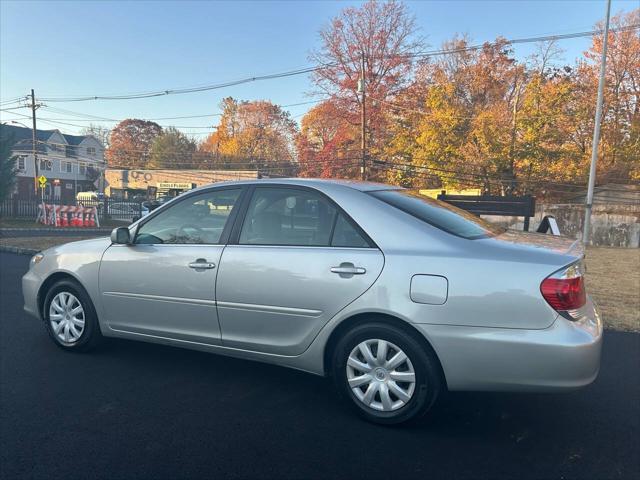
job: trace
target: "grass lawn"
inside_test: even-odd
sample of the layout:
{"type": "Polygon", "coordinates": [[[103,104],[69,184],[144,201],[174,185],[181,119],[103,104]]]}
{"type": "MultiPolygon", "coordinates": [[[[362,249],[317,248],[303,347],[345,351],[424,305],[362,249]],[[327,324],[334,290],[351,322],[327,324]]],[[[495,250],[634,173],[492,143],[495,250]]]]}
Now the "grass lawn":
{"type": "Polygon", "coordinates": [[[601,309],[604,318],[605,326],[619,330],[640,331],[640,248],[617,248],[591,247],[587,248],[586,259],[587,270],[586,279],[587,290],[595,300],[601,309]]]}
{"type": "MultiPolygon", "coordinates": [[[[592,296],[600,307],[606,327],[619,330],[640,332],[640,249],[588,247],[586,257],[587,272],[586,277],[587,290],[592,296]]],[[[94,237],[83,235],[75,237],[30,237],[0,238],[0,245],[6,245],[41,250],[60,244],[94,237]]]]}

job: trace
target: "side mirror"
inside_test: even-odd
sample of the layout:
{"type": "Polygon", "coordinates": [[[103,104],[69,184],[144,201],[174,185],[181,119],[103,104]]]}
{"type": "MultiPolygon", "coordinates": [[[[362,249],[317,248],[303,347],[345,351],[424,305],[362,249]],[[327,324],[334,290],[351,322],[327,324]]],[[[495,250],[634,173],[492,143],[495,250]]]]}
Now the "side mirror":
{"type": "Polygon", "coordinates": [[[112,243],[117,244],[129,244],[131,241],[129,230],[127,227],[118,227],[113,229],[111,233],[111,239],[112,243]]]}

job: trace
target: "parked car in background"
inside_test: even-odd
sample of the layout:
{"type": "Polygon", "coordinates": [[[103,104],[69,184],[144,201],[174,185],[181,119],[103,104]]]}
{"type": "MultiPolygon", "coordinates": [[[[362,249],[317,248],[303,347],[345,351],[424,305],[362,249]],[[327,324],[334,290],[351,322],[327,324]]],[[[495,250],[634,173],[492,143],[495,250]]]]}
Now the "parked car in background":
{"type": "Polygon", "coordinates": [[[331,377],[341,395],[366,419],[380,423],[401,423],[426,413],[443,390],[564,391],[590,384],[598,374],[603,329],[598,310],[585,291],[582,243],[568,238],[503,230],[463,211],[410,190],[380,184],[304,179],[274,179],[217,184],[190,191],[127,227],[116,228],[110,237],[66,244],[35,255],[22,282],[26,311],[42,320],[52,340],[65,351],[87,351],[99,343],[103,335],[179,346],[277,364],[331,377]]]}
{"type": "Polygon", "coordinates": [[[121,202],[117,203],[109,203],[107,214],[113,219],[123,221],[134,222],[149,214],[149,208],[144,205],[144,203],[121,202]]]}
{"type": "Polygon", "coordinates": [[[78,192],[76,195],[76,201],[80,203],[86,202],[87,203],[96,203],[104,200],[104,195],[102,192],[88,191],[83,192],[78,192]]]}

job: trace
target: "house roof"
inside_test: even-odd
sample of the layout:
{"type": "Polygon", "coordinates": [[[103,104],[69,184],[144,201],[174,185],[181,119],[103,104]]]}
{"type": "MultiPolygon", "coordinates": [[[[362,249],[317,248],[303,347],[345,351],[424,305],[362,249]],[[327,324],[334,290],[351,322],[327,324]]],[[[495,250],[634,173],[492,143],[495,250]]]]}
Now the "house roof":
{"type": "MultiPolygon", "coordinates": [[[[4,124],[3,128],[9,136],[13,136],[16,142],[14,149],[19,150],[32,150],[32,129],[20,126],[4,124]]],[[[46,142],[56,133],[60,134],[65,140],[66,144],[74,146],[78,145],[87,138],[96,138],[90,135],[75,135],[65,134],[56,129],[48,130],[37,129],[36,132],[37,142],[46,142]]],[[[44,151],[43,146],[39,145],[38,151],[44,151]]]]}
{"type": "Polygon", "coordinates": [[[84,141],[89,136],[81,136],[75,135],[63,134],[64,137],[69,145],[78,145],[84,141]]]}

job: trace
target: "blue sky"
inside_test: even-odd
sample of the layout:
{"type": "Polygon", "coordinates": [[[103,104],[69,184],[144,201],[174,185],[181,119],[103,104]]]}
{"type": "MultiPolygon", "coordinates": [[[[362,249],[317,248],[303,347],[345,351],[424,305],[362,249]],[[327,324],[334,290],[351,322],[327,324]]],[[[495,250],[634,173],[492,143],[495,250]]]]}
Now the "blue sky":
{"type": "MultiPolygon", "coordinates": [[[[308,52],[319,45],[318,31],[345,7],[360,2],[318,1],[256,1],[217,2],[193,1],[133,2],[107,1],[12,1],[0,0],[0,100],[5,101],[26,93],[33,87],[38,97],[116,94],[186,87],[223,82],[251,76],[295,69],[310,65],[308,52]]],[[[604,14],[606,0],[534,1],[408,1],[408,8],[415,16],[421,33],[433,48],[456,33],[468,33],[475,42],[493,40],[498,35],[513,38],[589,30],[604,14]]],[[[112,119],[169,117],[217,113],[221,98],[228,96],[249,100],[266,99],[284,105],[309,101],[312,86],[307,75],[258,82],[207,92],[136,100],[49,103],[38,111],[39,117],[83,125],[78,116],[54,111],[50,107],[112,119]]],[[[177,124],[186,132],[207,132],[202,127],[216,123],[216,117],[159,121],[162,125],[177,124]]],[[[571,62],[589,46],[589,39],[572,39],[561,42],[566,62],[571,62]]],[[[613,0],[612,14],[637,8],[638,0],[613,0]]],[[[29,114],[27,109],[0,112],[0,121],[22,118],[17,114],[29,114]]],[[[81,128],[42,122],[40,128],[57,128],[75,134],[81,128]]],[[[302,105],[288,109],[297,120],[311,105],[302,105]]],[[[531,45],[516,47],[516,54],[523,59],[531,52],[531,45]]],[[[111,127],[115,123],[97,122],[111,127]]]]}

